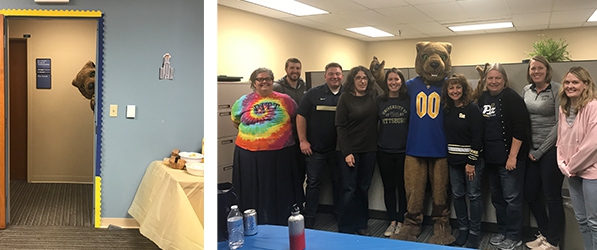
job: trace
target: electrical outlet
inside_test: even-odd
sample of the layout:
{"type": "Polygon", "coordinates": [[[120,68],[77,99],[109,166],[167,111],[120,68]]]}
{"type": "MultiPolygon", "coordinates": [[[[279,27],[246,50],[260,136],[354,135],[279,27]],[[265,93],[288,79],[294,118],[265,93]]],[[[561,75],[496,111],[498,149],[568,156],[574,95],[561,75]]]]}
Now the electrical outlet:
{"type": "Polygon", "coordinates": [[[118,109],[118,105],[110,105],[110,117],[117,117],[118,109]]]}

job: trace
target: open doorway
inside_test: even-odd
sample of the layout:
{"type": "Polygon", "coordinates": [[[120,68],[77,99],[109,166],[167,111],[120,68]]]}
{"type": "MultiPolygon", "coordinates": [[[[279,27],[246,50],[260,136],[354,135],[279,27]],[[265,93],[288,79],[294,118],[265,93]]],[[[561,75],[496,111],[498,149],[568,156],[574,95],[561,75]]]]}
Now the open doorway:
{"type": "Polygon", "coordinates": [[[7,32],[9,37],[7,70],[9,74],[8,91],[9,118],[8,139],[9,172],[8,185],[10,191],[7,216],[10,224],[17,225],[80,226],[92,226],[94,215],[94,138],[95,130],[94,114],[88,102],[70,83],[84,64],[89,60],[96,61],[97,54],[98,19],[50,18],[7,18],[7,32]],[[38,84],[37,59],[50,59],[50,86],[38,84]]]}

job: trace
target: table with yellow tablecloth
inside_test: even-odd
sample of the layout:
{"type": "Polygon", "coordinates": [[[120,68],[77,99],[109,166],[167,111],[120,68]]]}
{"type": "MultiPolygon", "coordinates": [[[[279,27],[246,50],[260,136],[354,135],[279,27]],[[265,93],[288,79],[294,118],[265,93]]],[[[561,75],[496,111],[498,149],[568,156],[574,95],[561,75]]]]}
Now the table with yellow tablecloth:
{"type": "Polygon", "coordinates": [[[178,170],[170,168],[161,161],[154,161],[147,168],[128,213],[139,223],[140,233],[155,243],[162,249],[177,249],[182,250],[203,249],[204,244],[204,177],[191,175],[184,170],[178,170]]]}

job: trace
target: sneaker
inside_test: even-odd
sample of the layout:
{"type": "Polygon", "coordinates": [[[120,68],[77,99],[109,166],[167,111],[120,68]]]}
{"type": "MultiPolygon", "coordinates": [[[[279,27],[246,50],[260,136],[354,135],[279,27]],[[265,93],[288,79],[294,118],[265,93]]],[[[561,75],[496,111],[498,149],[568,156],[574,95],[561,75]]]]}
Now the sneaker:
{"type": "Polygon", "coordinates": [[[403,223],[399,222],[396,224],[396,229],[394,230],[394,234],[398,234],[400,231],[402,227],[403,223]]]}
{"type": "Polygon", "coordinates": [[[385,229],[384,236],[388,237],[394,234],[396,230],[396,225],[394,224],[390,224],[386,230],[385,229]]]}
{"type": "Polygon", "coordinates": [[[358,235],[367,236],[371,236],[371,234],[368,229],[359,229],[358,231],[357,229],[357,233],[358,235]]]}
{"type": "Polygon", "coordinates": [[[505,240],[505,235],[501,234],[498,234],[494,236],[490,239],[490,244],[495,245],[493,246],[497,246],[500,243],[505,240]]]}
{"type": "Polygon", "coordinates": [[[535,248],[541,246],[544,241],[546,241],[546,239],[540,232],[537,236],[536,234],[536,239],[532,241],[526,243],[525,245],[530,249],[535,248]]]}
{"type": "Polygon", "coordinates": [[[558,250],[560,249],[559,246],[554,246],[550,244],[546,239],[545,241],[543,241],[541,245],[537,247],[531,249],[533,250],[537,249],[538,250],[558,250]]]}
{"type": "Polygon", "coordinates": [[[477,249],[479,248],[479,235],[469,234],[467,241],[464,247],[468,248],[477,249]]]}
{"type": "Polygon", "coordinates": [[[522,244],[522,240],[516,241],[509,239],[504,239],[503,241],[496,245],[497,248],[501,250],[513,250],[517,247],[521,246],[522,244]]]}
{"type": "Polygon", "coordinates": [[[451,246],[456,246],[460,247],[464,246],[467,241],[469,234],[468,230],[459,230],[459,233],[454,242],[448,245],[451,246]]]}

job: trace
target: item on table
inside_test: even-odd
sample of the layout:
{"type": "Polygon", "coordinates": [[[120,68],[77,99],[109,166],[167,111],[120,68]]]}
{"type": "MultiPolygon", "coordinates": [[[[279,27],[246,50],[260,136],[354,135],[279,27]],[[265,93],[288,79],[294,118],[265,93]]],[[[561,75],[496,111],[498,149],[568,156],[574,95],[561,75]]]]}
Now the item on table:
{"type": "Polygon", "coordinates": [[[184,168],[186,163],[187,163],[186,160],[182,159],[181,160],[180,154],[179,156],[180,150],[177,148],[176,148],[171,151],[171,153],[170,158],[168,158],[164,159],[164,164],[165,164],[174,169],[176,169],[180,170],[184,168]]]}
{"type": "Polygon", "coordinates": [[[304,217],[300,213],[300,209],[297,204],[294,204],[292,213],[288,220],[288,225],[290,245],[290,250],[304,250],[306,247],[305,238],[304,217]]]}
{"type": "Polygon", "coordinates": [[[203,154],[202,154],[195,152],[180,152],[179,154],[181,158],[182,159],[183,159],[188,163],[202,163],[204,158],[203,154]]]}
{"type": "Polygon", "coordinates": [[[186,166],[186,170],[189,174],[199,176],[204,176],[204,164],[202,163],[187,163],[186,166]]]}
{"type": "Polygon", "coordinates": [[[244,233],[243,216],[240,212],[237,205],[232,205],[231,210],[228,215],[227,219],[228,233],[228,245],[230,249],[234,250],[242,247],[244,243],[244,233]]]}
{"type": "Polygon", "coordinates": [[[258,233],[257,216],[256,210],[254,209],[248,209],[244,211],[244,233],[246,236],[250,236],[254,235],[258,233]]]}

